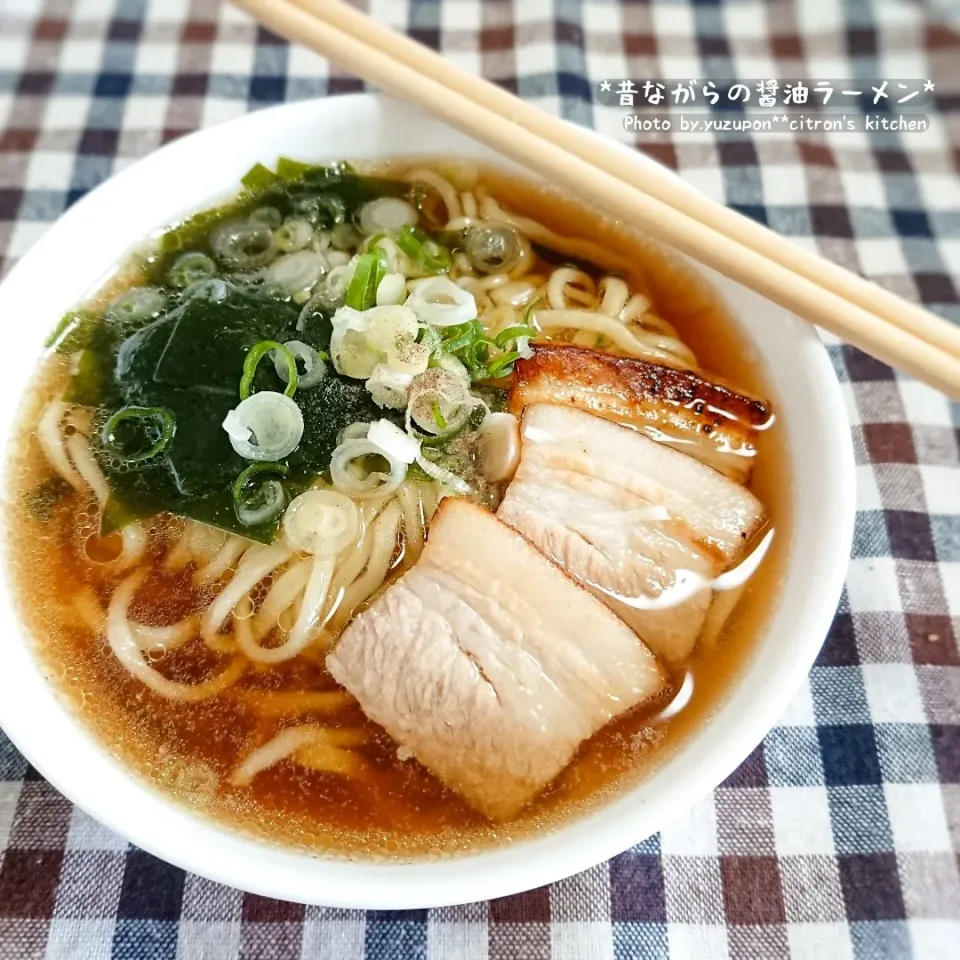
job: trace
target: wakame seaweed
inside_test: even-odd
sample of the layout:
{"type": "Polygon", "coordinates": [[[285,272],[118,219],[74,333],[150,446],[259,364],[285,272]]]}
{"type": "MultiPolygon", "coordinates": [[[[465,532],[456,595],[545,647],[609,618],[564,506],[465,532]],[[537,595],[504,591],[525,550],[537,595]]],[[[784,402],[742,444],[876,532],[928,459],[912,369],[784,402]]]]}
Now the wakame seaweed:
{"type": "MultiPolygon", "coordinates": [[[[245,217],[260,207],[274,207],[283,218],[303,214],[305,201],[332,195],[343,204],[345,222],[352,222],[361,207],[370,200],[383,196],[403,196],[410,187],[406,183],[385,178],[360,176],[347,164],[334,164],[327,166],[309,166],[281,157],[271,181],[257,165],[244,177],[244,184],[250,179],[250,185],[230,203],[196,214],[165,233],[160,239],[160,251],[150,259],[148,282],[157,283],[162,282],[174,260],[184,252],[196,250],[210,255],[209,238],[214,228],[225,221],[245,217]]],[[[316,212],[317,221],[323,226],[334,226],[334,221],[328,208],[321,203],[316,212]]]]}
{"type": "MultiPolygon", "coordinates": [[[[308,211],[325,227],[339,209],[350,223],[364,203],[379,196],[404,194],[406,183],[356,175],[346,164],[312,168],[286,159],[275,174],[259,166],[244,179],[245,191],[229,204],[195,215],[162,236],[157,253],[145,259],[145,280],[166,296],[166,309],[159,317],[135,322],[75,311],[66,317],[51,338],[51,346],[75,355],[75,372],[64,399],[98,409],[91,444],[112,492],[103,512],[102,531],[109,532],[137,519],[167,511],[268,543],[275,536],[280,518],[253,527],[241,525],[235,514],[231,486],[249,462],[235,453],[222,424],[227,412],[238,405],[245,355],[258,341],[299,339],[318,350],[329,350],[330,318],[320,310],[309,317],[303,330],[296,330],[302,306],[258,276],[219,272],[227,294],[221,298],[174,289],[166,280],[172,263],[188,250],[213,255],[209,245],[211,231],[225,220],[243,217],[262,207],[275,207],[283,218],[308,211]],[[122,461],[105,448],[100,431],[110,417],[127,406],[166,409],[175,417],[174,435],[156,456],[137,462],[122,461]]],[[[288,471],[281,481],[290,499],[327,469],[340,431],[350,423],[389,417],[402,424],[402,414],[377,407],[362,381],[341,377],[331,367],[317,385],[294,393],[305,423],[300,445],[285,461],[288,471]]],[[[253,390],[284,390],[271,361],[257,368],[253,390]]]]}

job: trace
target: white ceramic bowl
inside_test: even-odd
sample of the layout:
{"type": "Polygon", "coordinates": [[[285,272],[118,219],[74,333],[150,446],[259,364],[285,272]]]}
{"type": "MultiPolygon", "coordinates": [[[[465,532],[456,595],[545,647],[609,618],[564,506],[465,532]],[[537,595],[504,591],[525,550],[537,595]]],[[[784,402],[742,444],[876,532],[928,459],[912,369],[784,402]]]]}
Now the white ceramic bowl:
{"type": "MultiPolygon", "coordinates": [[[[412,908],[462,903],[506,895],[555,881],[603,861],[652,834],[724,779],[762,739],[799,687],[825,637],[840,594],[851,541],[854,512],[854,469],[843,400],[826,353],[814,331],[758,295],[707,272],[742,322],[770,372],[788,438],[796,521],[782,595],[764,641],[715,716],[652,776],[604,807],[555,831],[505,848],[457,859],[396,865],[328,859],[249,840],[173,804],[111,759],[57,700],[17,623],[4,564],[0,594],[0,726],[40,773],[82,809],[144,850],[207,878],[271,897],[346,908],[412,908]]],[[[260,111],[178,140],[115,176],[78,202],[46,233],[0,286],[5,354],[13,358],[0,381],[0,402],[6,412],[0,425],[0,450],[8,450],[13,413],[32,373],[25,359],[39,356],[46,335],[63,312],[81,299],[130,247],[157,228],[224,195],[255,161],[273,162],[279,154],[320,161],[349,157],[377,158],[407,153],[456,154],[497,159],[489,150],[411,108],[380,98],[362,95],[303,102],[260,111]]],[[[630,154],[636,164],[651,164],[644,156],[630,154]]]]}

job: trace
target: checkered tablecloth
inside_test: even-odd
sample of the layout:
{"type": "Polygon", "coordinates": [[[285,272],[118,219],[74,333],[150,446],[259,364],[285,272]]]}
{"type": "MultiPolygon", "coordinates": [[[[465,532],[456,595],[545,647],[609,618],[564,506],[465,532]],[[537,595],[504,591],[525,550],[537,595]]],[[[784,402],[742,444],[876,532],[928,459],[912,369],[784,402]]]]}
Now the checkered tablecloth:
{"type": "MultiPolygon", "coordinates": [[[[0,960],[35,958],[149,960],[466,958],[597,960],[636,958],[858,960],[960,958],[960,469],[960,408],[844,345],[828,346],[841,380],[857,454],[860,509],[847,586],[826,645],[799,695],[748,761],[706,800],[658,835],[599,867],[548,888],[490,903],[410,913],[364,913],[301,907],[250,896],[186,874],[134,849],[77,811],[37,775],[0,734],[0,960]]],[[[375,15],[545,108],[617,135],[622,113],[593,103],[595,84],[604,78],[929,77],[937,86],[927,134],[729,135],[698,139],[680,133],[641,145],[697,186],[902,294],[960,322],[956,279],[960,269],[960,36],[950,22],[952,0],[872,3],[868,0],[614,1],[607,0],[370,0],[375,15]]],[[[361,84],[306,51],[291,48],[216,0],[0,0],[0,268],[9,267],[72,201],[123,165],[188,131],[277,102],[362,89],[361,84]]]]}

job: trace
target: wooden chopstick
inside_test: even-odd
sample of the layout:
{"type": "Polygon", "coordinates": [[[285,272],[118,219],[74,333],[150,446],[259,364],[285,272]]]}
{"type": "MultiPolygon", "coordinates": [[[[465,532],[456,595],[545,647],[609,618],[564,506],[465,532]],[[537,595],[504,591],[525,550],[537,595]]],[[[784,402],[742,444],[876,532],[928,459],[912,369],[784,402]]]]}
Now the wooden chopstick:
{"type": "MultiPolygon", "coordinates": [[[[419,105],[452,126],[575,194],[611,212],[664,242],[891,365],[960,400],[960,358],[812,280],[593,164],[592,157],[615,148],[591,141],[591,162],[566,150],[562,144],[545,138],[516,119],[518,107],[506,115],[390,56],[361,37],[338,28],[328,18],[346,9],[335,0],[322,3],[308,0],[234,0],[275,32],[304,44],[400,98],[419,105]]],[[[621,174],[630,164],[618,155],[614,168],[621,174]]],[[[920,311],[931,320],[939,319],[920,311]]]]}
{"type": "Polygon", "coordinates": [[[686,188],[673,177],[624,161],[621,153],[605,145],[599,148],[595,137],[564,122],[490,82],[466,72],[426,46],[375,22],[372,18],[338,0],[291,0],[291,2],[377,50],[481,105],[507,117],[572,154],[746,246],[903,329],[960,357],[960,327],[812,252],[730,208],[686,188]]]}

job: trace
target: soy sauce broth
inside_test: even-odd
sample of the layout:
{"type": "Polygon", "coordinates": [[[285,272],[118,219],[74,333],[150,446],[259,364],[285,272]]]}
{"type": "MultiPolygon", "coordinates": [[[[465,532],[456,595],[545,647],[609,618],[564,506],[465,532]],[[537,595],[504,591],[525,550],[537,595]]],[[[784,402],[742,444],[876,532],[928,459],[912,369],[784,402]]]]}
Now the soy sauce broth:
{"type": "MultiPolygon", "coordinates": [[[[39,450],[33,431],[44,405],[62,392],[68,373],[66,361],[54,355],[45,360],[22,410],[20,441],[10,466],[9,552],[20,611],[48,677],[88,730],[122,763],[179,802],[212,819],[264,839],[290,846],[377,857],[423,857],[468,852],[556,827],[636,783],[665,761],[705,724],[734,684],[763,633],[777,597],[790,530],[790,494],[782,429],[770,429],[760,436],[751,489],[765,505],[776,535],[764,561],[748,583],[740,602],[713,645],[698,645],[689,661],[671,677],[673,691],[693,685],[688,703],[673,715],[661,718],[670,696],[644,704],[612,722],[586,743],[554,783],[513,822],[492,825],[412,759],[399,759],[396,744],[354,705],[333,714],[300,714],[294,722],[370,729],[372,740],[362,751],[372,772],[360,780],[309,771],[287,760],[257,776],[250,787],[232,787],[226,780],[241,759],[280,728],[278,720],[257,715],[242,700],[244,690],[336,690],[319,657],[248,670],[234,689],[195,705],[161,699],[131,677],[77,613],[73,597],[86,590],[105,608],[118,578],[102,578],[86,558],[83,545],[96,527],[96,517],[82,507],[86,497],[56,491],[57,480],[39,450]]],[[[559,233],[587,238],[631,262],[634,281],[647,291],[659,315],[672,322],[706,370],[776,405],[776,396],[749,343],[710,287],[682,260],[548,188],[496,170],[435,161],[430,164],[465,188],[480,182],[508,210],[536,220],[559,233]]],[[[213,595],[195,587],[187,574],[167,574],[159,568],[164,542],[179,529],[176,518],[158,517],[149,526],[151,576],[130,613],[142,622],[170,623],[206,605],[213,595]]],[[[208,676],[214,658],[198,638],[156,665],[170,679],[189,682],[208,676]]],[[[110,287],[111,296],[137,278],[129,268],[110,287]]],[[[394,169],[388,163],[375,169],[388,177],[394,169]]]]}

